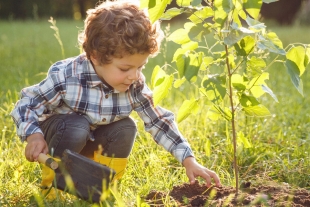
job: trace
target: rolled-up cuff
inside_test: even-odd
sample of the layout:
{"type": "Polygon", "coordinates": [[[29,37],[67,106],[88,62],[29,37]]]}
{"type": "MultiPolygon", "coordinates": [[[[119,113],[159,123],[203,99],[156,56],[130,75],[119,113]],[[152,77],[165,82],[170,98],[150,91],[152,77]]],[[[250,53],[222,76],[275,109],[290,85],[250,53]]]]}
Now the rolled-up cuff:
{"type": "Polygon", "coordinates": [[[182,144],[182,146],[178,146],[176,150],[174,151],[173,156],[182,164],[185,158],[190,157],[194,157],[194,155],[191,149],[188,145],[187,142],[186,144],[182,144]]]}
{"type": "Polygon", "coordinates": [[[17,134],[20,138],[23,143],[26,139],[26,138],[32,134],[39,133],[43,134],[42,130],[41,130],[38,126],[31,124],[29,126],[25,128],[21,127],[17,130],[17,134]]]}

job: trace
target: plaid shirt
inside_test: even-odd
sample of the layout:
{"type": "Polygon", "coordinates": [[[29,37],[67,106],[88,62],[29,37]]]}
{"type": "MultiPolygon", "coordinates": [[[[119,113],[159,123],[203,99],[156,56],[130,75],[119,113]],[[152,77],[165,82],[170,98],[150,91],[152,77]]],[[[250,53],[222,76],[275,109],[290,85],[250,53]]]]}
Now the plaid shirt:
{"type": "Polygon", "coordinates": [[[152,97],[152,92],[147,86],[143,80],[136,81],[126,92],[121,92],[115,91],[112,87],[105,83],[99,78],[90,62],[86,57],[84,53],[76,57],[57,62],[50,67],[47,77],[43,81],[36,85],[25,88],[21,91],[21,98],[17,103],[11,114],[17,127],[17,133],[23,142],[29,135],[36,133],[43,133],[39,127],[39,121],[42,121],[54,114],[64,114],[77,113],[85,116],[90,123],[90,126],[94,128],[99,125],[105,125],[130,116],[131,112],[135,110],[144,122],[145,126],[145,130],[151,134],[156,142],[168,151],[181,163],[187,156],[194,156],[188,143],[183,137],[176,126],[173,113],[160,107],[154,107],[152,97]]]}

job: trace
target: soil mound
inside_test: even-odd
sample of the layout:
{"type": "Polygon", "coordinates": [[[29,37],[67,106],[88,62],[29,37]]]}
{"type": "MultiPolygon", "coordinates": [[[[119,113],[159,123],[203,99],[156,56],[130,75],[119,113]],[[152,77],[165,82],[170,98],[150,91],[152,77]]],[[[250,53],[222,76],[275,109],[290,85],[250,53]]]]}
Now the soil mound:
{"type": "Polygon", "coordinates": [[[165,206],[165,201],[170,200],[169,204],[171,207],[171,203],[175,203],[175,206],[186,207],[196,207],[213,206],[217,207],[224,206],[232,207],[241,206],[249,206],[253,207],[270,206],[285,207],[289,206],[296,207],[310,207],[310,192],[305,189],[293,189],[287,185],[269,184],[259,186],[257,185],[253,185],[249,182],[242,184],[236,197],[235,192],[235,188],[224,186],[219,188],[217,187],[212,187],[208,189],[204,184],[200,184],[197,182],[193,185],[185,184],[173,187],[173,188],[168,194],[161,192],[152,190],[145,198],[146,202],[151,206],[165,206]]]}

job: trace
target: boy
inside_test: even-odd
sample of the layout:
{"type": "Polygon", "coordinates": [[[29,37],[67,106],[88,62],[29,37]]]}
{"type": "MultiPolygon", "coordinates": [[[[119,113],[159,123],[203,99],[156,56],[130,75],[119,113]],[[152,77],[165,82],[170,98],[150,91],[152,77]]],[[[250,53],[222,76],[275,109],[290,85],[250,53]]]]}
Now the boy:
{"type": "Polygon", "coordinates": [[[88,11],[84,29],[78,39],[85,52],[78,56],[57,62],[51,66],[45,79],[38,84],[22,89],[21,97],[11,114],[17,126],[17,133],[22,141],[27,141],[25,156],[31,162],[36,161],[40,153],[49,153],[56,157],[60,157],[66,148],[91,158],[100,163],[107,165],[116,171],[116,180],[123,175],[135,138],[137,129],[135,123],[129,116],[132,110],[136,111],[144,122],[145,128],[153,137],[156,142],[170,152],[186,169],[186,173],[191,183],[195,183],[195,177],[199,176],[205,179],[208,187],[213,179],[216,185],[220,187],[220,181],[216,173],[204,167],[196,162],[190,146],[180,133],[174,121],[174,114],[162,108],[153,106],[152,93],[146,84],[141,70],[147,62],[149,56],[156,54],[159,50],[162,34],[158,22],[152,25],[146,14],[135,3],[120,1],[103,3],[88,11]],[[97,151],[99,145],[103,147],[101,151],[97,151]]]}

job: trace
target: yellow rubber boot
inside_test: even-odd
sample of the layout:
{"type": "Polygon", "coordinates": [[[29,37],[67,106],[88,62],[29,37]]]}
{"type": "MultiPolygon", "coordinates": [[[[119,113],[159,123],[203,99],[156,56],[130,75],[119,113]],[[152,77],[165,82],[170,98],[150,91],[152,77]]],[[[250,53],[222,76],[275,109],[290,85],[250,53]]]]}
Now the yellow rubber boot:
{"type": "Polygon", "coordinates": [[[107,166],[115,171],[116,173],[113,179],[113,181],[118,180],[122,177],[125,172],[125,169],[127,165],[128,161],[128,159],[126,158],[119,158],[107,157],[102,155],[95,151],[94,154],[94,161],[107,166]]]}
{"type": "MultiPolygon", "coordinates": [[[[42,195],[48,200],[51,201],[55,200],[57,197],[57,191],[53,186],[52,188],[52,183],[55,177],[55,173],[54,170],[53,170],[44,164],[41,164],[41,170],[42,168],[41,174],[42,172],[41,190],[42,195]]],[[[54,158],[52,158],[58,162],[60,162],[60,159],[54,158]]]]}

